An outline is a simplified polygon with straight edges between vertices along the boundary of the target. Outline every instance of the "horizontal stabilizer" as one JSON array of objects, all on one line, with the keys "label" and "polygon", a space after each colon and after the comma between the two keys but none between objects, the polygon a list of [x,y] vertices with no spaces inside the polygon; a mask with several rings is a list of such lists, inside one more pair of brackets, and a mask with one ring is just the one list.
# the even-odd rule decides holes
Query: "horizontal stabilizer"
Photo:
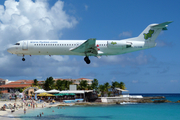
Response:
[{"label": "horizontal stabilizer", "polygon": [[172,23],[174,21],[170,21],[166,22],[152,26],[152,28],[166,28],[168,24]]}]

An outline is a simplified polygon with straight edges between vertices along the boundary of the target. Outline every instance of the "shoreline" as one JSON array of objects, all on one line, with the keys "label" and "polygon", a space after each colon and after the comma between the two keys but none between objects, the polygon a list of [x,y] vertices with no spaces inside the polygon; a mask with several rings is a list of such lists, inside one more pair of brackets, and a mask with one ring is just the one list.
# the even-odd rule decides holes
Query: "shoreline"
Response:
[{"label": "shoreline", "polygon": [[[168,101],[164,101],[163,102],[161,98],[160,102],[151,102],[151,101],[149,102],[148,100],[153,100],[151,99],[156,97],[145,97],[142,99],[133,99],[129,101],[112,102],[106,102],[108,103],[100,102],[85,102],[69,103],[57,102],[54,104],[46,103],[44,102],[40,103],[36,102],[37,104],[37,108],[36,105],[34,109],[32,107],[24,106],[23,104],[23,108],[19,108],[18,110],[15,110],[15,112],[11,113],[11,109],[6,109],[6,111],[0,111],[0,120],[4,120],[2,119],[9,120],[21,120],[20,117],[20,115],[24,114],[24,108],[26,108],[26,113],[28,113],[30,111],[34,110],[38,109],[42,109],[50,107],[71,106],[87,106],[104,105],[112,105],[119,104],[127,102],[128,104],[128,102],[131,103],[129,102],[136,103],[180,103],[180,100],[176,102]],[[21,100],[17,100],[17,102],[14,101],[16,100],[11,100],[13,101],[0,101],[0,107],[1,107],[5,104],[7,105],[16,103],[16,104],[20,105],[24,102]],[[29,103],[30,101],[31,100],[26,101]],[[164,100],[166,100],[166,99],[162,99]],[[42,106],[43,104],[43,108]],[[138,101],[139,100],[141,101]]]},{"label": "shoreline", "polygon": [[[38,109],[42,109],[50,107],[55,107],[61,104],[62,103],[56,102],[56,104],[52,104],[43,102],[41,103],[37,103],[37,107],[33,108],[27,106],[23,106],[23,108],[21,108],[15,109],[15,113],[14,111],[12,114],[11,109],[7,109],[4,111],[0,111],[0,120],[4,120],[2,119],[9,120],[21,120],[17,117],[20,115],[24,114],[24,108],[26,108],[26,113],[33,110]],[[7,104],[12,104],[16,103],[17,105],[21,105],[19,104],[24,103],[20,100],[16,101],[18,102],[12,101],[0,101],[0,106],[1,108],[4,104],[9,105]],[[42,106],[43,104],[43,108]]]}]

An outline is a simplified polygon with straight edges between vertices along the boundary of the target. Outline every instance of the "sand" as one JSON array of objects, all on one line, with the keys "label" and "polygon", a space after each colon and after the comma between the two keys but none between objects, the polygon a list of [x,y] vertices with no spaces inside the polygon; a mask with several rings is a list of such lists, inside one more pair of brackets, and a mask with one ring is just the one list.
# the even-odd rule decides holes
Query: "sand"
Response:
[{"label": "sand", "polygon": [[[30,111],[28,110],[33,110],[33,108],[25,106],[24,105],[24,108],[19,108],[17,108],[19,109],[14,111],[16,112],[11,113],[11,109],[6,109],[6,111],[1,111],[0,109],[0,120],[21,120],[19,119],[18,118],[19,114],[23,114],[24,113],[24,109],[25,108],[26,108],[26,112]],[[37,108],[36,105],[34,109],[42,108],[42,106],[43,104],[43,108],[57,106],[65,103],[62,103],[56,102],[56,104],[51,104],[47,103],[43,102],[45,103],[37,103]],[[22,100],[17,100],[16,103],[15,100],[11,100],[13,101],[0,101],[0,107],[3,107],[4,104],[8,105],[9,104],[14,105],[14,103],[18,104],[19,105],[21,106],[21,103],[23,103]],[[30,102],[30,100],[27,101]]]}]

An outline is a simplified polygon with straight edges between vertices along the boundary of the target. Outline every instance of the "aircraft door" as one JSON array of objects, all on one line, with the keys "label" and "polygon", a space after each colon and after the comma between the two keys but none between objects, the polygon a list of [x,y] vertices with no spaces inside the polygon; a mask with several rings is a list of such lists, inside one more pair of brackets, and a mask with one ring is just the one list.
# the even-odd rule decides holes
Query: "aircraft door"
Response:
[{"label": "aircraft door", "polygon": [[23,41],[22,50],[28,50],[28,41]]}]

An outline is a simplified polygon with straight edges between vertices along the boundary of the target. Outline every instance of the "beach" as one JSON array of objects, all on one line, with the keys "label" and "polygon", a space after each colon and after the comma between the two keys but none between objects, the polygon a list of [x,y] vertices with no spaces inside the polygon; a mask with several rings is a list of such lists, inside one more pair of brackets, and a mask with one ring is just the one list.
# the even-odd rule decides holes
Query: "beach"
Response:
[{"label": "beach", "polygon": [[[14,105],[14,102],[18,107],[16,108],[14,112],[11,112],[11,109],[7,109],[4,111],[0,110],[0,120],[19,120],[19,119],[15,117],[19,115],[19,114],[23,114],[24,112],[24,108],[26,109],[26,113],[29,111],[36,109],[43,108],[52,107],[60,105],[60,104],[65,105],[67,105],[62,103],[56,102],[56,104],[52,104],[44,102],[38,103],[39,102],[34,102],[37,103],[37,107],[36,105],[34,108],[30,106],[29,108],[29,106],[25,106],[22,100],[16,100],[18,101],[13,100],[9,101],[11,100],[8,101],[0,101],[0,108],[4,106],[4,104],[9,105],[9,104]],[[26,101],[29,103],[32,101],[30,100]],[[23,103],[23,107],[22,108],[20,107],[19,106],[22,105]]]}]

